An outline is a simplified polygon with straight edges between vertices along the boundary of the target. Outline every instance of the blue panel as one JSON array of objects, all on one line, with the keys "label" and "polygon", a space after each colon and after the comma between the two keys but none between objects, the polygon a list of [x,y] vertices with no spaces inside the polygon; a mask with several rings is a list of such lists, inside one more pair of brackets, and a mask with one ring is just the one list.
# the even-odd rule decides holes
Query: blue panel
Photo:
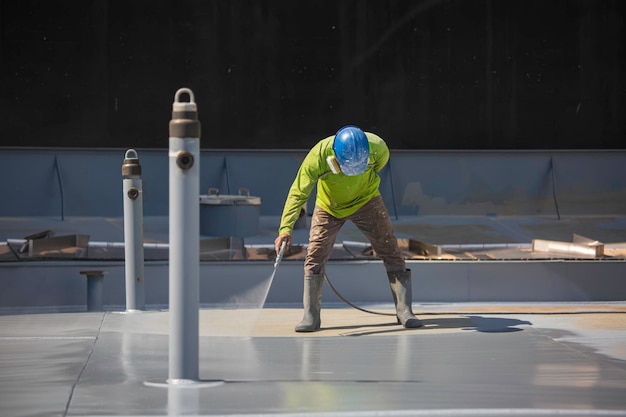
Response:
[{"label": "blue panel", "polygon": [[[626,176],[622,173],[626,162],[626,151],[592,151],[588,152],[478,151],[474,152],[444,151],[392,151],[390,165],[381,172],[381,193],[392,215],[460,215],[465,216],[506,215],[540,216],[561,214],[565,215],[626,214]],[[121,167],[126,150],[42,149],[0,149],[0,163],[7,175],[0,185],[0,216],[121,216],[123,207]],[[237,194],[240,188],[248,188],[250,195],[261,197],[260,215],[280,216],[288,190],[307,151],[261,151],[257,150],[229,151],[203,150],[201,156],[201,193],[207,193],[209,188],[218,188],[224,194]],[[168,163],[167,150],[154,149],[144,150],[138,149],[143,174],[144,187],[144,211],[146,216],[163,216],[168,214]],[[314,200],[312,196],[307,207],[311,213]]]}]

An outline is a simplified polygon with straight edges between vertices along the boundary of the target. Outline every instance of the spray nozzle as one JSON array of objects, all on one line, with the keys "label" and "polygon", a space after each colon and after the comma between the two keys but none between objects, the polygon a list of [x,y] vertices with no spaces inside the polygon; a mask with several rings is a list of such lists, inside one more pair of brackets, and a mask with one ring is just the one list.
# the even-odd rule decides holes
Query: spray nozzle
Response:
[{"label": "spray nozzle", "polygon": [[274,265],[274,268],[277,268],[283,257],[284,251],[286,246],[286,242],[287,241],[283,240],[278,254],[277,255]]}]

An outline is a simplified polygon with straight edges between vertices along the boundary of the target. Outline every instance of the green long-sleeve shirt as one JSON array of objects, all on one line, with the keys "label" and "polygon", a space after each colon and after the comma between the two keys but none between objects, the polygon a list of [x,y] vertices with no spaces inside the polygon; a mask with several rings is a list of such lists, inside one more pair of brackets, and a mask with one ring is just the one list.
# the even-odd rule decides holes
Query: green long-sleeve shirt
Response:
[{"label": "green long-sleeve shirt", "polygon": [[332,148],[334,135],[319,141],[309,152],[302,163],[287,196],[279,229],[279,234],[292,234],[293,229],[302,208],[306,203],[316,183],[317,183],[316,205],[337,218],[344,218],[354,213],[372,198],[381,194],[379,190],[380,178],[378,174],[389,160],[389,150],[384,140],[375,134],[369,132],[365,132],[369,142],[370,152],[368,166],[364,173],[354,176],[347,176],[341,173],[333,174],[327,162],[327,157],[335,154]]}]

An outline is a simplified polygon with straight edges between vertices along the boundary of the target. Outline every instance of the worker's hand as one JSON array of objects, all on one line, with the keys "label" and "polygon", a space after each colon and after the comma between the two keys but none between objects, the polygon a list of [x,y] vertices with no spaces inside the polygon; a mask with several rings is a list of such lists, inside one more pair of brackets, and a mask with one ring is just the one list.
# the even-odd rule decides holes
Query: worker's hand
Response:
[{"label": "worker's hand", "polygon": [[290,246],[291,242],[291,235],[287,234],[280,234],[275,240],[275,250],[277,255],[280,251],[281,246],[284,241],[285,243],[285,250]]}]

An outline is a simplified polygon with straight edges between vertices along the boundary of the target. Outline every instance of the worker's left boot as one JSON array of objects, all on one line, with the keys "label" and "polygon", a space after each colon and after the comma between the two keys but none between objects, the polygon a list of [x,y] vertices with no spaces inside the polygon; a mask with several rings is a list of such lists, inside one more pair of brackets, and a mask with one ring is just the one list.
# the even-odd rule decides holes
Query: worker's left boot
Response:
[{"label": "worker's left boot", "polygon": [[295,330],[297,332],[313,332],[319,330],[321,325],[321,320],[320,315],[322,295],[324,275],[322,274],[316,275],[304,276],[303,300],[304,314],[302,321],[296,325]]},{"label": "worker's left boot", "polygon": [[411,274],[411,270],[408,269],[404,271],[400,271],[388,272],[388,277],[392,292],[396,308],[396,312],[398,323],[403,325],[406,328],[415,328],[422,327],[423,323],[416,317],[412,311],[412,295]]}]

